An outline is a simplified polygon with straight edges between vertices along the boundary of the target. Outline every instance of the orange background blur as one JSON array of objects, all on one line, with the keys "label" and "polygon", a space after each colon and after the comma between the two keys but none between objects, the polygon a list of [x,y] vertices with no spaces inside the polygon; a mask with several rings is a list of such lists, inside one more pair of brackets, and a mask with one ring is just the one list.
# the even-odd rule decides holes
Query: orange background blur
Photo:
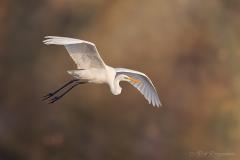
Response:
[{"label": "orange background blur", "polygon": [[[138,160],[186,160],[204,158],[209,158],[203,155],[196,155],[192,158],[190,153],[197,153],[201,151],[205,153],[231,153],[235,155],[223,155],[220,159],[240,160],[240,25],[240,0],[203,0],[199,1],[187,0],[46,0],[39,1],[29,0],[1,0],[0,5],[0,109],[0,160],[7,160]],[[120,96],[112,96],[107,85],[86,85],[78,86],[61,100],[51,105],[42,102],[40,97],[55,89],[72,78],[65,70],[75,69],[75,65],[63,47],[57,46],[45,46],[42,41],[45,35],[54,35],[72,37],[87,40],[95,43],[104,61],[110,66],[130,68],[144,72],[151,78],[157,89],[163,104],[162,108],[153,108],[136,89],[126,83],[120,83],[124,90]]]}]

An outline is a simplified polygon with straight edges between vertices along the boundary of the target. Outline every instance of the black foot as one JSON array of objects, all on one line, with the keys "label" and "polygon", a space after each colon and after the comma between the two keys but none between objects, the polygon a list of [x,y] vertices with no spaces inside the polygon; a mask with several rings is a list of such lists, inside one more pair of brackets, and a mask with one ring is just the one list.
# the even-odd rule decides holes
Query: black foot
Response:
[{"label": "black foot", "polygon": [[42,101],[43,101],[53,96],[55,94],[52,93],[50,93],[42,97]]},{"label": "black foot", "polygon": [[53,103],[60,99],[62,97],[55,96],[57,97],[52,98],[49,102],[50,103],[48,104]]}]

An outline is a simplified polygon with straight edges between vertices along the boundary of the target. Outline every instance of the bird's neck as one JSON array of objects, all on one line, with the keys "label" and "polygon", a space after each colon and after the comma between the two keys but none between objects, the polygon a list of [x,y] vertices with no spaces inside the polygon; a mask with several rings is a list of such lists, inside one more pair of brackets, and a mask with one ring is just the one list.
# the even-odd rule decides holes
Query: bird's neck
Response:
[{"label": "bird's neck", "polygon": [[116,77],[113,82],[114,83],[110,86],[111,88],[111,90],[112,94],[117,95],[121,94],[121,91],[122,89],[119,84],[120,83],[120,79],[117,77]]}]

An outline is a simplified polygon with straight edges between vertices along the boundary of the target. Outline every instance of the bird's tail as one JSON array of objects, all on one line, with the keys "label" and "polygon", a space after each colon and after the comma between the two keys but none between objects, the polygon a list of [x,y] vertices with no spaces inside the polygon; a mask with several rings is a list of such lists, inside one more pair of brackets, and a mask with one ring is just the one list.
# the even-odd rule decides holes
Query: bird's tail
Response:
[{"label": "bird's tail", "polygon": [[85,71],[86,70],[80,69],[76,70],[70,70],[66,71],[69,72],[67,73],[73,76],[75,78],[79,79],[83,79],[87,80],[88,79],[86,74]]}]

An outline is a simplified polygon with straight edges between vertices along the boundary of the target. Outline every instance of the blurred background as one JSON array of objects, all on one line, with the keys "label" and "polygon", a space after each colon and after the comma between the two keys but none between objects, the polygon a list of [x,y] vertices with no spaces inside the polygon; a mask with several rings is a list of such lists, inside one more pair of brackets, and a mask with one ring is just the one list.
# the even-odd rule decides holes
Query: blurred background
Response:
[{"label": "blurred background", "polygon": [[[181,160],[210,158],[205,156],[192,157],[190,153],[234,153],[234,155],[222,155],[220,159],[239,160],[240,154],[240,44],[240,0],[203,0],[199,1],[185,0],[43,0],[0,0],[0,75],[0,160],[131,160],[161,160]],[[155,84],[163,104],[162,108],[153,108],[134,87],[126,83],[120,83],[124,90],[120,96],[112,96],[107,85],[80,85],[62,99],[51,105],[41,101],[42,96],[59,87],[72,78],[65,70],[75,69],[75,65],[63,47],[43,45],[42,41],[45,35],[54,35],[78,38],[94,42],[105,62],[114,67],[123,67],[138,70],[147,74]]]}]

